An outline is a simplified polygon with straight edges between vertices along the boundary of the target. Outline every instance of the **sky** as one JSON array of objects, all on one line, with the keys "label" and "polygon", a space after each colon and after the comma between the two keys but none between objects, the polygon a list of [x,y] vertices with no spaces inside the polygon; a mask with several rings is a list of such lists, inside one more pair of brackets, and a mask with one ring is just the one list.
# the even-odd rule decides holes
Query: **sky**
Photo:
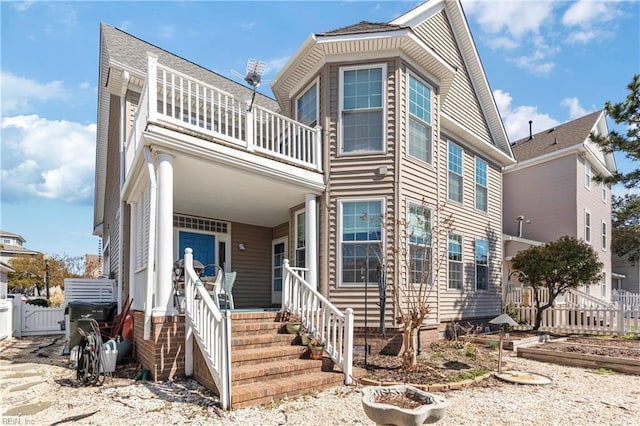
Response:
[{"label": "sky", "polygon": [[[76,256],[98,252],[98,238],[92,235],[99,40],[99,23],[106,23],[241,83],[248,58],[260,59],[268,64],[260,91],[272,97],[269,82],[310,35],[365,21],[387,23],[418,5],[420,1],[232,1],[74,1],[0,1],[1,26],[0,45],[1,166],[0,229],[24,236],[27,248],[50,254]],[[463,6],[487,77],[510,140],[514,141],[528,134],[528,120],[533,120],[534,133],[602,108],[606,101],[621,102],[628,93],[626,87],[635,73],[640,73],[640,2],[596,0],[562,1],[521,0],[505,1],[463,0]],[[624,172],[640,166],[616,154],[617,167]],[[609,120],[610,130],[618,128]]]}]

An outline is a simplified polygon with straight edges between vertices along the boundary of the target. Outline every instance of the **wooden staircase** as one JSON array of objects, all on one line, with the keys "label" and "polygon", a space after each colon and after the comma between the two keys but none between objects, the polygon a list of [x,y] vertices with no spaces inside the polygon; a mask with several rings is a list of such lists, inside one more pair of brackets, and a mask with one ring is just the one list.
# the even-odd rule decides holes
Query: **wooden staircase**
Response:
[{"label": "wooden staircase", "polygon": [[232,314],[232,409],[265,404],[288,397],[298,396],[318,391],[344,383],[344,375],[334,367],[333,361],[326,355],[323,360],[313,360],[309,358],[307,348],[299,344],[295,344],[296,335],[286,334],[281,312],[242,312]]}]

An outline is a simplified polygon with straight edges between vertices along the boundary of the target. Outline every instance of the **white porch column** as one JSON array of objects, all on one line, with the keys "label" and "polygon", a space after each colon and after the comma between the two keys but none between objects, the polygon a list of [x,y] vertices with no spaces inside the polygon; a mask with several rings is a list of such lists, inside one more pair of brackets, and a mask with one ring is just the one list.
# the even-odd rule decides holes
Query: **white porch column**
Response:
[{"label": "white porch column", "polygon": [[157,184],[157,234],[156,249],[157,253],[156,274],[156,298],[152,316],[163,316],[172,315],[176,313],[171,302],[173,284],[172,280],[173,266],[173,209],[173,156],[161,152],[157,157],[157,173],[158,177]]},{"label": "white porch column", "polygon": [[317,225],[316,202],[316,194],[306,194],[306,211],[305,209],[306,222],[305,232],[306,236],[306,244],[305,251],[306,255],[305,260],[305,264],[308,269],[307,275],[306,277],[308,282],[317,289],[318,288],[317,277],[317,271],[318,267],[317,262],[317,235],[318,229]]}]

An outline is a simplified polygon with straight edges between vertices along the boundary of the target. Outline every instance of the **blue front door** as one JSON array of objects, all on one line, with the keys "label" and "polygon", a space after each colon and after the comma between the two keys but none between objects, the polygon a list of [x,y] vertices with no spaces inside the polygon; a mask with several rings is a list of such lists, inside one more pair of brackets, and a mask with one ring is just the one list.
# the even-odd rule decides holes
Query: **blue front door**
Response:
[{"label": "blue front door", "polygon": [[184,249],[188,247],[193,249],[194,260],[199,260],[203,265],[216,264],[215,249],[215,236],[203,234],[180,231],[179,234],[179,249],[178,258],[184,258]]}]

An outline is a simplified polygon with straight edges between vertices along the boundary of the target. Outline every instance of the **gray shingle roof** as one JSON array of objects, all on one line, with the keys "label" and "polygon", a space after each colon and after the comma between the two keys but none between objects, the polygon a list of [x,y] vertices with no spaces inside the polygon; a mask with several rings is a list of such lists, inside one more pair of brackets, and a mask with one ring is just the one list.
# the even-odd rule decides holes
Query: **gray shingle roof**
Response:
[{"label": "gray shingle roof", "polygon": [[[144,75],[147,69],[147,53],[152,53],[158,56],[158,63],[167,66],[241,98],[251,95],[251,90],[243,85],[194,63],[129,34],[119,29],[101,22],[101,40],[111,63],[116,62],[130,67]],[[278,102],[257,92],[255,103],[275,111],[279,111]]]},{"label": "gray shingle roof", "polygon": [[534,134],[532,138],[527,137],[515,142],[512,146],[512,150],[516,159],[520,162],[558,151],[571,146],[585,142],[596,124],[603,111],[599,110],[574,120]]},{"label": "gray shingle roof", "polygon": [[389,24],[385,23],[374,23],[366,21],[362,21],[359,23],[343,27],[333,30],[317,34],[323,36],[340,35],[357,34],[381,32],[389,31],[393,31],[404,28],[408,28],[410,27]]}]

